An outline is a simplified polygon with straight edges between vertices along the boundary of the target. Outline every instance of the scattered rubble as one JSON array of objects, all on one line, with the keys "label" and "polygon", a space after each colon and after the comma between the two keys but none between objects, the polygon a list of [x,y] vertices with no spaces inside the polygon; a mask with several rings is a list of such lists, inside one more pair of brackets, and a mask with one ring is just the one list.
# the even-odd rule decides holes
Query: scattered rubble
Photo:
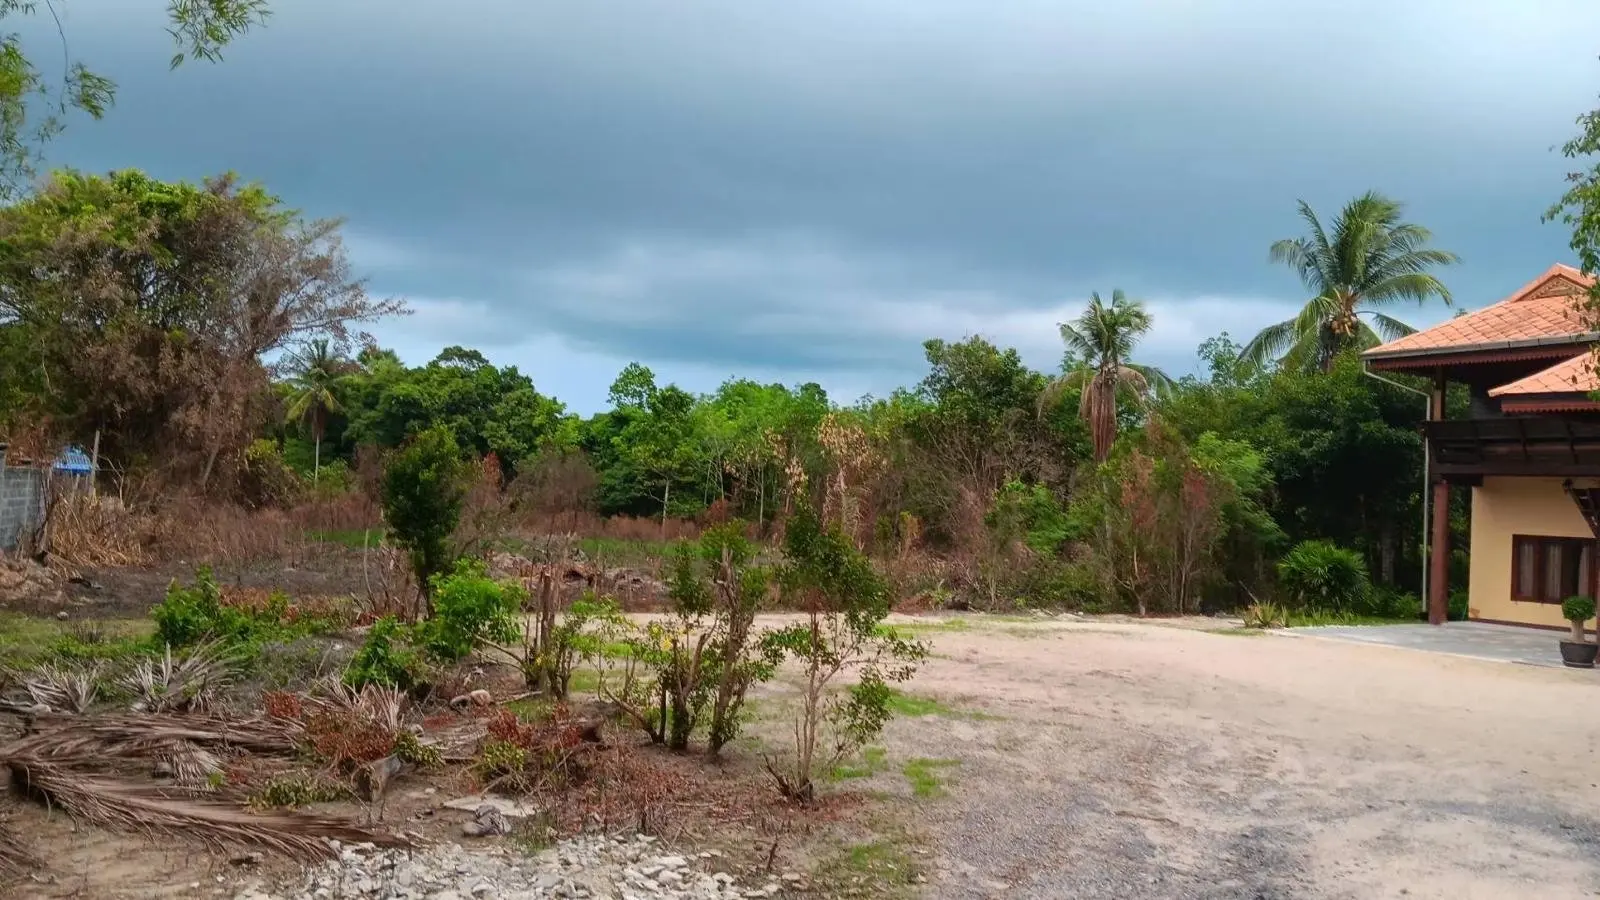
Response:
[{"label": "scattered rubble", "polygon": [[721,870],[722,855],[715,850],[687,856],[668,853],[649,835],[618,836],[584,835],[533,854],[508,846],[467,849],[451,843],[414,851],[382,850],[369,845],[337,845],[337,858],[309,870],[302,885],[282,893],[263,886],[249,886],[237,894],[235,900],[330,900],[334,898],[382,898],[386,900],[541,900],[547,898],[610,900],[753,900],[775,897],[804,880],[794,872],[766,879],[754,886],[741,886],[733,875]]}]

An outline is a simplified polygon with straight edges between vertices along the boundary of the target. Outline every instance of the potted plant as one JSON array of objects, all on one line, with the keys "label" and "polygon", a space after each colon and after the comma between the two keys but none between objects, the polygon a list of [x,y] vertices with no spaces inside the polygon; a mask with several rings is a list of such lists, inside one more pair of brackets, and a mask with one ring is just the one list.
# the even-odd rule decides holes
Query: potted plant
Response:
[{"label": "potted plant", "polygon": [[1559,641],[1563,662],[1567,667],[1586,668],[1594,668],[1600,645],[1586,640],[1583,628],[1585,622],[1596,616],[1596,601],[1588,596],[1576,595],[1566,599],[1562,605],[1562,616],[1570,623],[1572,631],[1570,640]]}]

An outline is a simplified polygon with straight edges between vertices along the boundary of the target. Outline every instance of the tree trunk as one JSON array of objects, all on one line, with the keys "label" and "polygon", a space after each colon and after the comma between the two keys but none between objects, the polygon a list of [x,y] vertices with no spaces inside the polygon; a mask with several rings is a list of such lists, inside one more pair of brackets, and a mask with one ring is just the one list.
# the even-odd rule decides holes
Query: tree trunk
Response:
[{"label": "tree trunk", "polygon": [[661,536],[664,541],[667,527],[668,510],[670,499],[670,478],[665,481],[663,499],[663,509],[661,523]]},{"label": "tree trunk", "polygon": [[321,437],[320,434],[314,437],[314,470],[313,479],[314,485],[318,483],[320,468],[320,447]]},{"label": "tree trunk", "polygon": [[1380,534],[1379,542],[1380,580],[1385,585],[1392,586],[1395,582],[1395,573],[1397,553],[1397,542],[1392,523],[1385,523]]}]

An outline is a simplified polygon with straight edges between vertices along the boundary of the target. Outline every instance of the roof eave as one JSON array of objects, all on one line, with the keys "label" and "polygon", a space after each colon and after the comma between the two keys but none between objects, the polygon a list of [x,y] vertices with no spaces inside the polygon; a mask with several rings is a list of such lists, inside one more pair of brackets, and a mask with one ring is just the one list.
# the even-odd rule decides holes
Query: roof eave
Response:
[{"label": "roof eave", "polygon": [[1600,332],[1591,331],[1575,334],[1469,344],[1458,344],[1412,349],[1407,348],[1385,351],[1381,346],[1363,352],[1363,358],[1371,360],[1383,360],[1413,358],[1426,358],[1445,355],[1527,349],[1551,346],[1592,344],[1600,340]]}]

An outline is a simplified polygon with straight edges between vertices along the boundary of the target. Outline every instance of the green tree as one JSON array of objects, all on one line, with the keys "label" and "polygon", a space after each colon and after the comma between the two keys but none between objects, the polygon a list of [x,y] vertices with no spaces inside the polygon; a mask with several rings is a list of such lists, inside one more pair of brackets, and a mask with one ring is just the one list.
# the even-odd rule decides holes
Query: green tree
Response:
[{"label": "green tree", "polygon": [[537,391],[531,379],[514,367],[495,367],[478,351],[452,345],[423,367],[408,368],[391,356],[369,353],[362,371],[345,379],[343,392],[349,423],[346,435],[351,442],[397,448],[411,436],[433,425],[444,425],[452,431],[463,448],[478,456],[496,455],[506,480],[515,475],[521,463],[546,451],[559,451],[577,444],[579,424],[562,403]]},{"label": "green tree", "polygon": [[[10,196],[33,175],[42,144],[61,131],[68,111],[84,113],[99,120],[115,101],[116,84],[71,56],[66,34],[61,31],[59,47],[49,48],[48,74],[42,72],[24,48],[21,35],[14,32],[0,35],[0,191]],[[191,59],[217,61],[228,43],[267,20],[268,0],[168,0],[169,32],[177,47],[170,64],[175,68]],[[0,21],[48,14],[61,29],[54,5],[33,0],[0,0]]]},{"label": "green tree", "polygon": [[1244,356],[1259,365],[1281,356],[1289,365],[1327,369],[1341,350],[1366,348],[1413,333],[1414,329],[1380,310],[1399,301],[1410,300],[1420,304],[1435,298],[1451,304],[1449,289],[1428,270],[1460,261],[1456,254],[1428,247],[1433,234],[1422,226],[1401,221],[1402,204],[1370,191],[1347,203],[1328,232],[1308,204],[1301,200],[1298,210],[1309,231],[1305,236],[1276,241],[1270,249],[1271,260],[1294,269],[1313,296],[1295,317],[1265,328],[1245,347]]},{"label": "green tree", "polygon": [[372,299],[351,273],[338,237],[338,221],[304,221],[258,185],[243,185],[229,175],[198,184],[159,181],[135,170],[94,177],[64,170],[26,200],[0,210],[0,331],[8,335],[0,344],[23,352],[0,354],[0,385],[25,385],[27,418],[50,423],[58,439],[86,443],[102,432],[102,456],[127,469],[145,462],[206,487],[222,462],[223,476],[235,474],[244,450],[273,417],[270,377],[263,359],[319,335],[341,343],[354,339],[353,325],[403,310],[399,303]]},{"label": "green tree", "polygon": [[382,501],[386,523],[397,544],[407,551],[424,597],[429,598],[430,612],[434,576],[449,572],[455,560],[449,541],[459,522],[471,468],[464,460],[454,436],[447,427],[436,426],[421,432],[391,458],[383,473]]},{"label": "green tree", "polygon": [[290,358],[288,370],[288,386],[290,393],[286,411],[286,422],[307,424],[314,441],[313,481],[317,481],[320,471],[321,449],[329,418],[344,411],[338,396],[341,379],[350,371],[351,362],[335,351],[326,338],[312,340],[305,349]]},{"label": "green tree", "polygon": [[1060,335],[1071,357],[1081,361],[1080,365],[1057,380],[1044,397],[1046,403],[1057,402],[1064,389],[1075,388],[1081,391],[1079,414],[1089,426],[1094,457],[1098,462],[1106,459],[1117,435],[1119,395],[1143,401],[1153,390],[1163,394],[1172,382],[1160,369],[1131,363],[1130,358],[1137,341],[1150,330],[1154,322],[1142,302],[1130,299],[1118,288],[1107,305],[1097,293],[1092,293],[1088,306],[1074,322],[1060,324]]},{"label": "green tree", "polygon": [[[1365,376],[1359,356],[1353,350],[1337,356],[1328,371],[1288,367],[1265,371],[1239,359],[1231,340],[1208,340],[1212,372],[1209,378],[1186,378],[1162,405],[1160,418],[1178,429],[1200,451],[1208,431],[1225,440],[1246,442],[1260,453],[1272,488],[1261,501],[1272,528],[1249,508],[1231,510],[1230,551],[1242,554],[1232,565],[1236,582],[1249,584],[1248,571],[1260,571],[1258,551],[1279,549],[1306,539],[1324,539],[1361,551],[1381,583],[1398,586],[1412,582],[1418,561],[1423,444],[1415,426],[1421,414],[1420,398]],[[1450,415],[1464,413],[1465,391],[1449,396]]]},{"label": "green tree", "polygon": [[[1545,214],[1544,221],[1561,221],[1573,230],[1569,245],[1576,255],[1582,270],[1591,274],[1600,272],[1600,108],[1583,113],[1577,117],[1578,134],[1566,142],[1561,149],[1567,159],[1581,162],[1585,168],[1567,174],[1568,188]],[[1592,328],[1600,328],[1600,283],[1590,290],[1584,316]]]},{"label": "green tree", "polygon": [[610,396],[619,426],[611,437],[615,460],[628,468],[641,486],[658,500],[663,530],[672,506],[673,487],[692,480],[696,473],[705,473],[701,450],[695,431],[695,397],[675,386],[657,387],[652,371],[637,363],[630,363],[619,375],[611,387]]}]

